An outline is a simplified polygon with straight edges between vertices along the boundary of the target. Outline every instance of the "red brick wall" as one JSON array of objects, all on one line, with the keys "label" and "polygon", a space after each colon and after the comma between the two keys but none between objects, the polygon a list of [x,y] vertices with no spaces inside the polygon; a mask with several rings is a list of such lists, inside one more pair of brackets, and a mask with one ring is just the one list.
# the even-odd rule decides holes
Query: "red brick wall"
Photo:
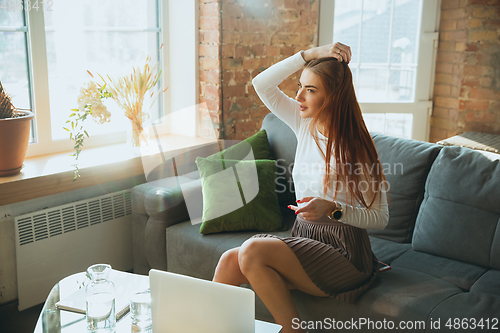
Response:
[{"label": "red brick wall", "polygon": [[[257,132],[265,115],[269,112],[262,104],[252,87],[251,80],[266,68],[302,49],[307,49],[317,45],[318,27],[318,0],[200,0],[200,103],[206,102],[219,138],[241,140]],[[440,39],[436,67],[434,93],[434,112],[431,120],[430,143],[467,131],[477,131],[491,133],[500,133],[500,45],[499,37],[500,25],[500,0],[441,0]],[[280,88],[292,98],[296,94],[298,73],[281,83]]]},{"label": "red brick wall", "polygon": [[[199,78],[200,92],[199,103],[206,103],[212,121],[212,125],[215,130],[218,137],[220,138],[220,123],[222,122],[221,93],[221,65],[220,61],[221,53],[220,12],[221,0],[200,0],[199,23]],[[211,133],[211,129],[205,129],[201,128],[202,137],[205,132]]]},{"label": "red brick wall", "polygon": [[430,142],[435,142],[448,137],[468,131],[473,131],[500,134],[500,0],[443,0],[441,4],[440,35],[440,40],[437,58],[434,91],[434,112],[431,121]]},{"label": "red brick wall", "polygon": [[[307,49],[317,45],[318,27],[318,0],[200,0],[200,102],[206,102],[215,120],[220,120],[220,129],[219,138],[231,140],[242,140],[254,134],[260,129],[264,116],[269,112],[254,91],[251,81],[256,75],[272,65],[302,49]],[[295,96],[298,78],[298,72],[282,83],[279,88],[291,97]],[[222,14],[217,21],[216,4],[221,6]],[[220,19],[222,23],[222,32],[219,36],[220,31]],[[219,52],[216,47],[218,41],[220,46]],[[221,63],[216,62],[218,55]]]}]

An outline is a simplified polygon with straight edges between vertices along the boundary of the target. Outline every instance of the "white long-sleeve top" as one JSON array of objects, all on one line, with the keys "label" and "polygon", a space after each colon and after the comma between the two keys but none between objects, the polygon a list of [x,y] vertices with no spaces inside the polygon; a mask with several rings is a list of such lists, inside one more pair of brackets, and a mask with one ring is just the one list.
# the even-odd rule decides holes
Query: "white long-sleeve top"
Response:
[{"label": "white long-sleeve top", "polygon": [[[299,52],[273,65],[255,77],[252,83],[258,95],[268,109],[291,128],[295,134],[298,142],[292,175],[297,199],[301,199],[305,197],[323,197],[324,192],[322,183],[324,175],[325,161],[321,152],[309,131],[309,123],[313,118],[301,119],[298,102],[294,99],[289,97],[278,88],[279,84],[292,74],[303,68],[305,61]],[[339,221],[356,227],[367,229],[384,229],[388,223],[389,213],[386,191],[379,191],[371,208],[367,209],[356,202],[356,207],[347,204],[346,197],[346,188],[341,184],[335,201],[340,203],[344,211],[343,216]],[[316,129],[322,150],[326,153],[326,142],[327,138]],[[332,184],[326,194],[325,199],[333,202],[335,188]],[[372,198],[364,194],[365,202],[370,203]],[[333,172],[331,176],[331,182],[335,185],[336,179]],[[306,202],[297,204],[300,208],[308,204]],[[332,156],[332,166],[334,161]]]}]

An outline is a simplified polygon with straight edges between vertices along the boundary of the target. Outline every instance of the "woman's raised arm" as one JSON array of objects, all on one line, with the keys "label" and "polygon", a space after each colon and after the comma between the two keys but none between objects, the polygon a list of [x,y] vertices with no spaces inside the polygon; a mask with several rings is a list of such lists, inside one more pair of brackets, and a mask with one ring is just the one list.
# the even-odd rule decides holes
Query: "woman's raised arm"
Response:
[{"label": "woman's raised arm", "polygon": [[252,81],[252,83],[259,97],[269,110],[290,127],[294,132],[297,135],[301,120],[298,102],[294,99],[288,96],[279,89],[278,85],[295,72],[303,68],[305,61],[300,52],[299,52],[273,65],[256,76]]}]

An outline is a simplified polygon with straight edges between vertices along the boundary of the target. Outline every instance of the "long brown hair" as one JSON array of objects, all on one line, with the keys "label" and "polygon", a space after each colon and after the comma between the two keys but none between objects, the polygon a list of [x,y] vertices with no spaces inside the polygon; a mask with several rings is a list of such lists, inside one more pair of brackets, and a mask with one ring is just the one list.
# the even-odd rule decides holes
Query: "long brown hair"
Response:
[{"label": "long brown hair", "polygon": [[[310,122],[309,130],[325,159],[325,176],[323,180],[324,195],[326,195],[332,173],[330,163],[333,149],[335,161],[337,179],[335,189],[334,201],[336,200],[340,183],[346,187],[346,200],[350,196],[352,206],[354,198],[367,209],[371,208],[377,195],[387,183],[373,140],[365,124],[360,107],[355,95],[351,71],[345,62],[341,62],[334,58],[322,58],[309,61],[305,64],[304,69],[310,70],[319,76],[326,93],[324,102]],[[326,157],[319,144],[316,129],[318,124],[322,124],[326,131],[325,135],[328,139],[326,147]],[[367,181],[372,187],[373,200],[367,205],[360,187],[361,181]],[[357,168],[353,174],[353,165]]]}]

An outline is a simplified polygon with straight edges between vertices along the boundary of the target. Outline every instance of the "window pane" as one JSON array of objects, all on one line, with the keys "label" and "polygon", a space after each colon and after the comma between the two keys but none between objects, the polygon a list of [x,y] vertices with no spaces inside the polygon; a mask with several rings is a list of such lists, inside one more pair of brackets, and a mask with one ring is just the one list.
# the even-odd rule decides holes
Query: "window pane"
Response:
[{"label": "window pane", "polygon": [[[81,18],[84,19],[82,24],[88,27],[117,27],[140,28],[154,28],[158,26],[157,5],[157,0],[86,0],[77,5],[68,0],[70,6],[76,5],[82,11]],[[58,13],[52,13],[52,11],[45,11],[44,16],[46,26],[52,26],[54,23],[54,17],[57,17]],[[50,9],[57,10],[55,5]],[[59,2],[56,4],[59,6]]]},{"label": "window pane", "polygon": [[414,80],[414,71],[398,70],[391,70],[390,72],[389,89],[388,94],[389,92],[388,100],[393,102],[410,101],[414,95],[414,87],[415,89]]},{"label": "window pane", "polygon": [[[153,65],[159,60],[159,28],[157,28],[157,7],[156,0],[144,0],[142,1],[82,1],[67,3],[60,2],[53,12],[44,12],[46,31],[52,134],[53,140],[68,139],[68,132],[62,129],[72,109],[77,107],[77,99],[81,88],[91,80],[100,81],[96,73],[114,78],[132,74],[132,66],[142,68],[148,55],[152,57]],[[112,115],[111,122],[100,125],[90,121],[85,122],[90,135],[118,132],[125,130],[130,126],[130,122],[124,115],[124,111],[118,107],[112,99],[103,101]],[[144,104],[144,111],[149,113],[153,119],[159,118],[160,107],[158,101],[150,110],[151,100],[147,99]],[[87,70],[94,74],[95,78],[91,78]],[[150,32],[143,30],[153,27]]]},{"label": "window pane", "polygon": [[356,88],[356,94],[359,102],[384,102],[386,99],[387,73],[387,69],[359,69],[359,77],[358,84]]},{"label": "window pane", "polygon": [[356,89],[360,102],[370,102],[381,103],[402,101],[413,102],[415,94],[415,75],[417,66],[418,42],[419,31],[420,27],[422,0],[336,0],[334,18],[334,40],[350,45],[353,55],[350,65]]},{"label": "window pane", "polygon": [[391,0],[370,0],[368,1],[363,1],[363,19],[361,27],[361,42],[359,63],[388,63],[388,47],[390,35],[391,9]]},{"label": "window pane", "polygon": [[353,53],[353,58],[350,60],[358,62],[357,57],[357,49],[359,37],[360,19],[362,0],[342,1],[336,0],[335,3],[334,26],[334,40],[346,44],[350,45]]},{"label": "window pane", "polygon": [[[23,21],[24,20],[22,11],[15,11],[9,12],[2,9],[0,12],[0,80],[8,94],[12,96],[12,102],[15,107],[26,109],[33,109],[31,104],[28,71],[27,53],[26,44],[26,32],[20,31],[15,31],[9,32],[5,31],[1,31],[3,27],[9,26],[11,28],[25,28]],[[33,135],[34,129],[32,125],[30,133],[30,144],[34,141]]]},{"label": "window pane", "polygon": [[29,94],[28,75],[26,53],[25,32],[0,32],[0,79],[4,87],[9,94],[12,95],[12,101],[15,107],[29,109],[31,109]]},{"label": "window pane", "polygon": [[417,47],[419,32],[419,0],[395,0],[395,5],[393,19],[392,40],[391,59],[391,63],[412,64],[416,64],[417,54]]},{"label": "window pane", "polygon": [[[10,11],[8,2],[5,2],[5,0],[1,0],[0,2],[0,6],[5,4],[7,10],[3,9],[5,8],[0,8],[0,27],[13,26],[17,27],[24,26],[23,10],[16,10],[19,9],[17,6],[15,10],[11,10]],[[16,6],[12,6],[13,9]]]},{"label": "window pane", "polygon": [[413,115],[408,113],[363,113],[363,117],[366,125],[369,131],[373,133],[378,133],[398,137],[412,139],[412,133]]},{"label": "window pane", "polygon": [[85,25],[88,26],[125,27],[146,28],[152,28],[157,27],[156,0],[109,0],[105,1],[99,0],[85,0],[84,3],[85,18],[86,16]]}]

